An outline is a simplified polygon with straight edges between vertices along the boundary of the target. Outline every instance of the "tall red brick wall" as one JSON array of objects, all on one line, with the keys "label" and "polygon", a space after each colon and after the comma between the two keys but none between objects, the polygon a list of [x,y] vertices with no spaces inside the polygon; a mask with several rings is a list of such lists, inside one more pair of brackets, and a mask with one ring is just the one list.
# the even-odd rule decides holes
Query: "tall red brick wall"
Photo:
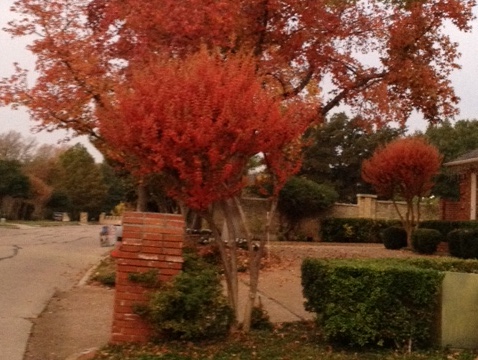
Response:
[{"label": "tall red brick wall", "polygon": [[119,248],[113,252],[117,266],[112,334],[111,343],[137,342],[142,343],[149,341],[151,332],[149,326],[139,316],[135,314],[133,309],[136,304],[143,304],[147,302],[147,296],[149,289],[144,287],[141,283],[134,282],[129,279],[131,273],[145,273],[157,269],[160,281],[168,281],[181,270],[183,261],[182,250],[185,234],[185,224],[181,215],[152,213],[128,212],[123,215],[123,239]]},{"label": "tall red brick wall", "polygon": [[459,188],[460,194],[460,201],[453,201],[441,200],[441,219],[449,221],[466,221],[470,220],[471,210],[471,178],[469,173],[467,173],[462,175]]}]

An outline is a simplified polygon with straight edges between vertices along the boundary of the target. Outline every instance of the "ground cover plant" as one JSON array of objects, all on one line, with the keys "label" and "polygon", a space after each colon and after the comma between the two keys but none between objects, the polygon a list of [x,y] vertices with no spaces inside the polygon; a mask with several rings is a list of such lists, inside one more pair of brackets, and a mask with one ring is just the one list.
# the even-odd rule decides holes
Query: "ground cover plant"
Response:
[{"label": "ground cover plant", "polygon": [[299,322],[293,323],[276,324],[272,331],[252,330],[248,335],[236,334],[225,340],[200,342],[201,343],[181,342],[166,342],[144,345],[108,346],[100,351],[93,360],[192,360],[196,359],[225,360],[236,359],[247,360],[251,359],[276,360],[305,360],[309,359],[332,360],[441,360],[474,360],[477,355],[469,351],[433,350],[429,351],[408,353],[400,351],[368,350],[347,349],[331,346],[323,340],[322,335],[312,322]]},{"label": "ground cover plant", "polygon": [[115,287],[116,269],[116,263],[114,259],[110,255],[101,261],[96,268],[90,278],[90,281],[99,283],[105,286],[111,287]]}]

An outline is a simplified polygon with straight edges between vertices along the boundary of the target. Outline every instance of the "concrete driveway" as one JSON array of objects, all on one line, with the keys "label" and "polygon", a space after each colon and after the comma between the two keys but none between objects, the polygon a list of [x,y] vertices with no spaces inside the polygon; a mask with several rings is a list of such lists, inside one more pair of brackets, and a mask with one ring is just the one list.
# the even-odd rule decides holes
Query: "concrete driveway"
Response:
[{"label": "concrete driveway", "polygon": [[100,247],[99,240],[100,225],[73,225],[54,227],[24,227],[20,229],[0,228],[0,360],[23,360],[26,346],[32,326],[32,320],[39,316],[55,292],[68,290],[74,286],[90,268],[96,264],[111,249]]}]

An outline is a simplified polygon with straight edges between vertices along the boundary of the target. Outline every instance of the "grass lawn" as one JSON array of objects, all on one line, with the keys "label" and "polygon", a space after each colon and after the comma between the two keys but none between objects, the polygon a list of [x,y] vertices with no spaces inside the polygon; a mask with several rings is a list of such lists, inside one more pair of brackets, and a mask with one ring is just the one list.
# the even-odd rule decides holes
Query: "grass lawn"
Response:
[{"label": "grass lawn", "polygon": [[166,342],[144,345],[110,346],[101,350],[94,359],[121,360],[187,360],[192,359],[228,360],[235,359],[247,360],[252,359],[275,360],[305,360],[309,359],[332,360],[416,360],[420,359],[437,360],[477,360],[477,354],[467,351],[436,350],[424,352],[413,352],[409,354],[405,352],[389,350],[377,350],[347,349],[331,346],[323,341],[313,322],[299,322],[279,325],[272,330],[254,331],[247,335],[236,334],[227,339],[199,343],[173,342]]}]

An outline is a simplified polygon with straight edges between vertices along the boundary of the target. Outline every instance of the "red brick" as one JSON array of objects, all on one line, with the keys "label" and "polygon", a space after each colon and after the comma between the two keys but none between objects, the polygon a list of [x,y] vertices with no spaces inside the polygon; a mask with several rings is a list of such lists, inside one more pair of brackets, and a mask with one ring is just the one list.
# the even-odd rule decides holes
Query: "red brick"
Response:
[{"label": "red brick", "polygon": [[178,235],[172,234],[164,234],[163,239],[163,241],[168,242],[173,242],[180,243],[184,242],[185,235],[183,234]]},{"label": "red brick", "polygon": [[125,335],[133,335],[138,336],[149,337],[151,333],[151,330],[148,328],[128,327],[122,329],[122,333]]},{"label": "red brick", "polygon": [[155,261],[140,259],[118,259],[117,262],[118,265],[122,265],[131,266],[141,267],[156,268],[160,266],[160,261]]},{"label": "red brick", "polygon": [[181,256],[175,256],[167,255],[169,256],[165,256],[164,261],[170,263],[178,263],[182,264],[184,260],[183,259]]},{"label": "red brick", "polygon": [[137,259],[140,253],[138,252],[125,252],[121,250],[121,247],[116,253],[116,258],[121,259]]},{"label": "red brick", "polygon": [[162,242],[163,248],[181,249],[183,248],[183,242],[177,241],[164,241]]},{"label": "red brick", "polygon": [[179,273],[181,269],[164,268],[160,268],[162,269],[159,269],[159,275],[166,275],[171,276],[175,275]]},{"label": "red brick", "polygon": [[124,292],[136,294],[146,294],[149,290],[146,288],[139,285],[116,285],[116,291],[120,292]]},{"label": "red brick", "polygon": [[164,237],[164,234],[160,233],[145,233],[143,236],[144,242],[144,240],[157,241],[162,241]]},{"label": "red brick", "polygon": [[127,244],[122,244],[120,248],[120,251],[129,252],[140,252],[142,247],[137,245],[129,245],[126,243]]},{"label": "red brick", "polygon": [[165,248],[161,250],[163,251],[163,253],[167,255],[171,255],[182,256],[182,254],[183,252],[181,248]]},{"label": "red brick", "polygon": [[147,298],[145,294],[136,293],[118,292],[116,298],[118,300],[131,300],[140,302],[144,302]]},{"label": "red brick", "polygon": [[165,257],[161,255],[157,254],[145,253],[142,252],[138,254],[137,257],[139,259],[150,261],[156,261],[165,260]]},{"label": "red brick", "polygon": [[123,236],[122,245],[120,246],[127,245],[132,245],[141,246],[143,241],[141,237],[136,237],[132,236],[127,233],[123,232]]}]

